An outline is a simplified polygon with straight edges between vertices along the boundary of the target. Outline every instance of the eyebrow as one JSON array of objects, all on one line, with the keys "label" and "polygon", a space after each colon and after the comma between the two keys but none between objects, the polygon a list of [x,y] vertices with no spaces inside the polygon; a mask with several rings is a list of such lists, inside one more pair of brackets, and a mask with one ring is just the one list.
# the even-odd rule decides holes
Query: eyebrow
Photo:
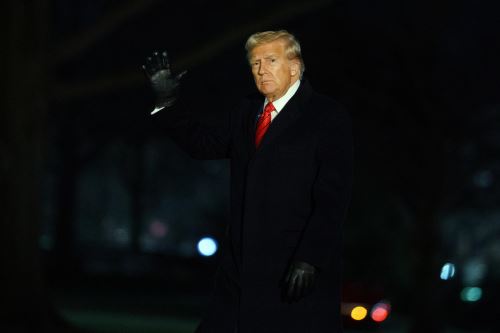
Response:
[{"label": "eyebrow", "polygon": [[267,59],[275,57],[277,57],[277,54],[274,53],[269,55],[263,56],[263,57],[258,59],[254,58],[251,59],[251,62],[253,62],[257,61],[261,59]]}]

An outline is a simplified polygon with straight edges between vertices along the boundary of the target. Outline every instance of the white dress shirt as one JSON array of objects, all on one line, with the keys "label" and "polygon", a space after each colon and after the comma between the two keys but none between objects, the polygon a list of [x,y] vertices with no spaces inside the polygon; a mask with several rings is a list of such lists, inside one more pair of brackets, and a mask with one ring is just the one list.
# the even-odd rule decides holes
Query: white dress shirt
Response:
[{"label": "white dress shirt", "polygon": [[[291,86],[290,86],[286,93],[283,96],[276,100],[271,103],[275,106],[275,110],[271,112],[271,122],[275,118],[297,91],[300,85],[300,80],[298,80]],[[263,109],[268,102],[267,97],[264,102]]]}]

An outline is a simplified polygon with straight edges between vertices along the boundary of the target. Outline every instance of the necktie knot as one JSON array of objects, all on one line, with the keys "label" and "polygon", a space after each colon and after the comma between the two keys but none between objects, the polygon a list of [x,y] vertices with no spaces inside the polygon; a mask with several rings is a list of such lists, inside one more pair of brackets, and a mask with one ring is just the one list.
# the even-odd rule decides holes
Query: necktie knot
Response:
[{"label": "necktie knot", "polygon": [[275,108],[273,104],[271,103],[273,102],[268,102],[265,107],[264,109],[264,113],[270,113],[275,110]]}]

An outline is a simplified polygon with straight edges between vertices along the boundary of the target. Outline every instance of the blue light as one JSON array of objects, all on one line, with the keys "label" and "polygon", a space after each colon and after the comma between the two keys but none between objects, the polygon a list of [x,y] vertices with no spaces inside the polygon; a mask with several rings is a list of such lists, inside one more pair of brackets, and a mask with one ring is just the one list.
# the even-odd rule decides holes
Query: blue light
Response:
[{"label": "blue light", "polygon": [[197,247],[199,252],[202,256],[212,256],[216,252],[218,247],[217,243],[213,238],[209,237],[206,237],[201,239],[198,243]]},{"label": "blue light", "polygon": [[445,263],[442,268],[441,270],[440,277],[443,280],[448,280],[454,277],[455,273],[455,265],[451,263]]},{"label": "blue light", "polygon": [[478,287],[466,287],[462,290],[461,295],[461,297],[462,301],[467,302],[475,302],[480,300],[482,296],[482,289]]}]

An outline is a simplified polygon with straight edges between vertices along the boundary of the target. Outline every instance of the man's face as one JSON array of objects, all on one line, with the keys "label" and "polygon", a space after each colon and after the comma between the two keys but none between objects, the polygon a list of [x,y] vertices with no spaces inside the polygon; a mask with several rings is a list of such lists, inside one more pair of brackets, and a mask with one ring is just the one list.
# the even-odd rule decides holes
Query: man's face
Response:
[{"label": "man's face", "polygon": [[258,90],[271,102],[283,96],[291,85],[298,80],[300,72],[299,60],[295,59],[289,60],[286,55],[285,50],[285,43],[281,40],[276,40],[271,42],[257,46],[250,52],[250,64],[252,69],[252,73]]}]

